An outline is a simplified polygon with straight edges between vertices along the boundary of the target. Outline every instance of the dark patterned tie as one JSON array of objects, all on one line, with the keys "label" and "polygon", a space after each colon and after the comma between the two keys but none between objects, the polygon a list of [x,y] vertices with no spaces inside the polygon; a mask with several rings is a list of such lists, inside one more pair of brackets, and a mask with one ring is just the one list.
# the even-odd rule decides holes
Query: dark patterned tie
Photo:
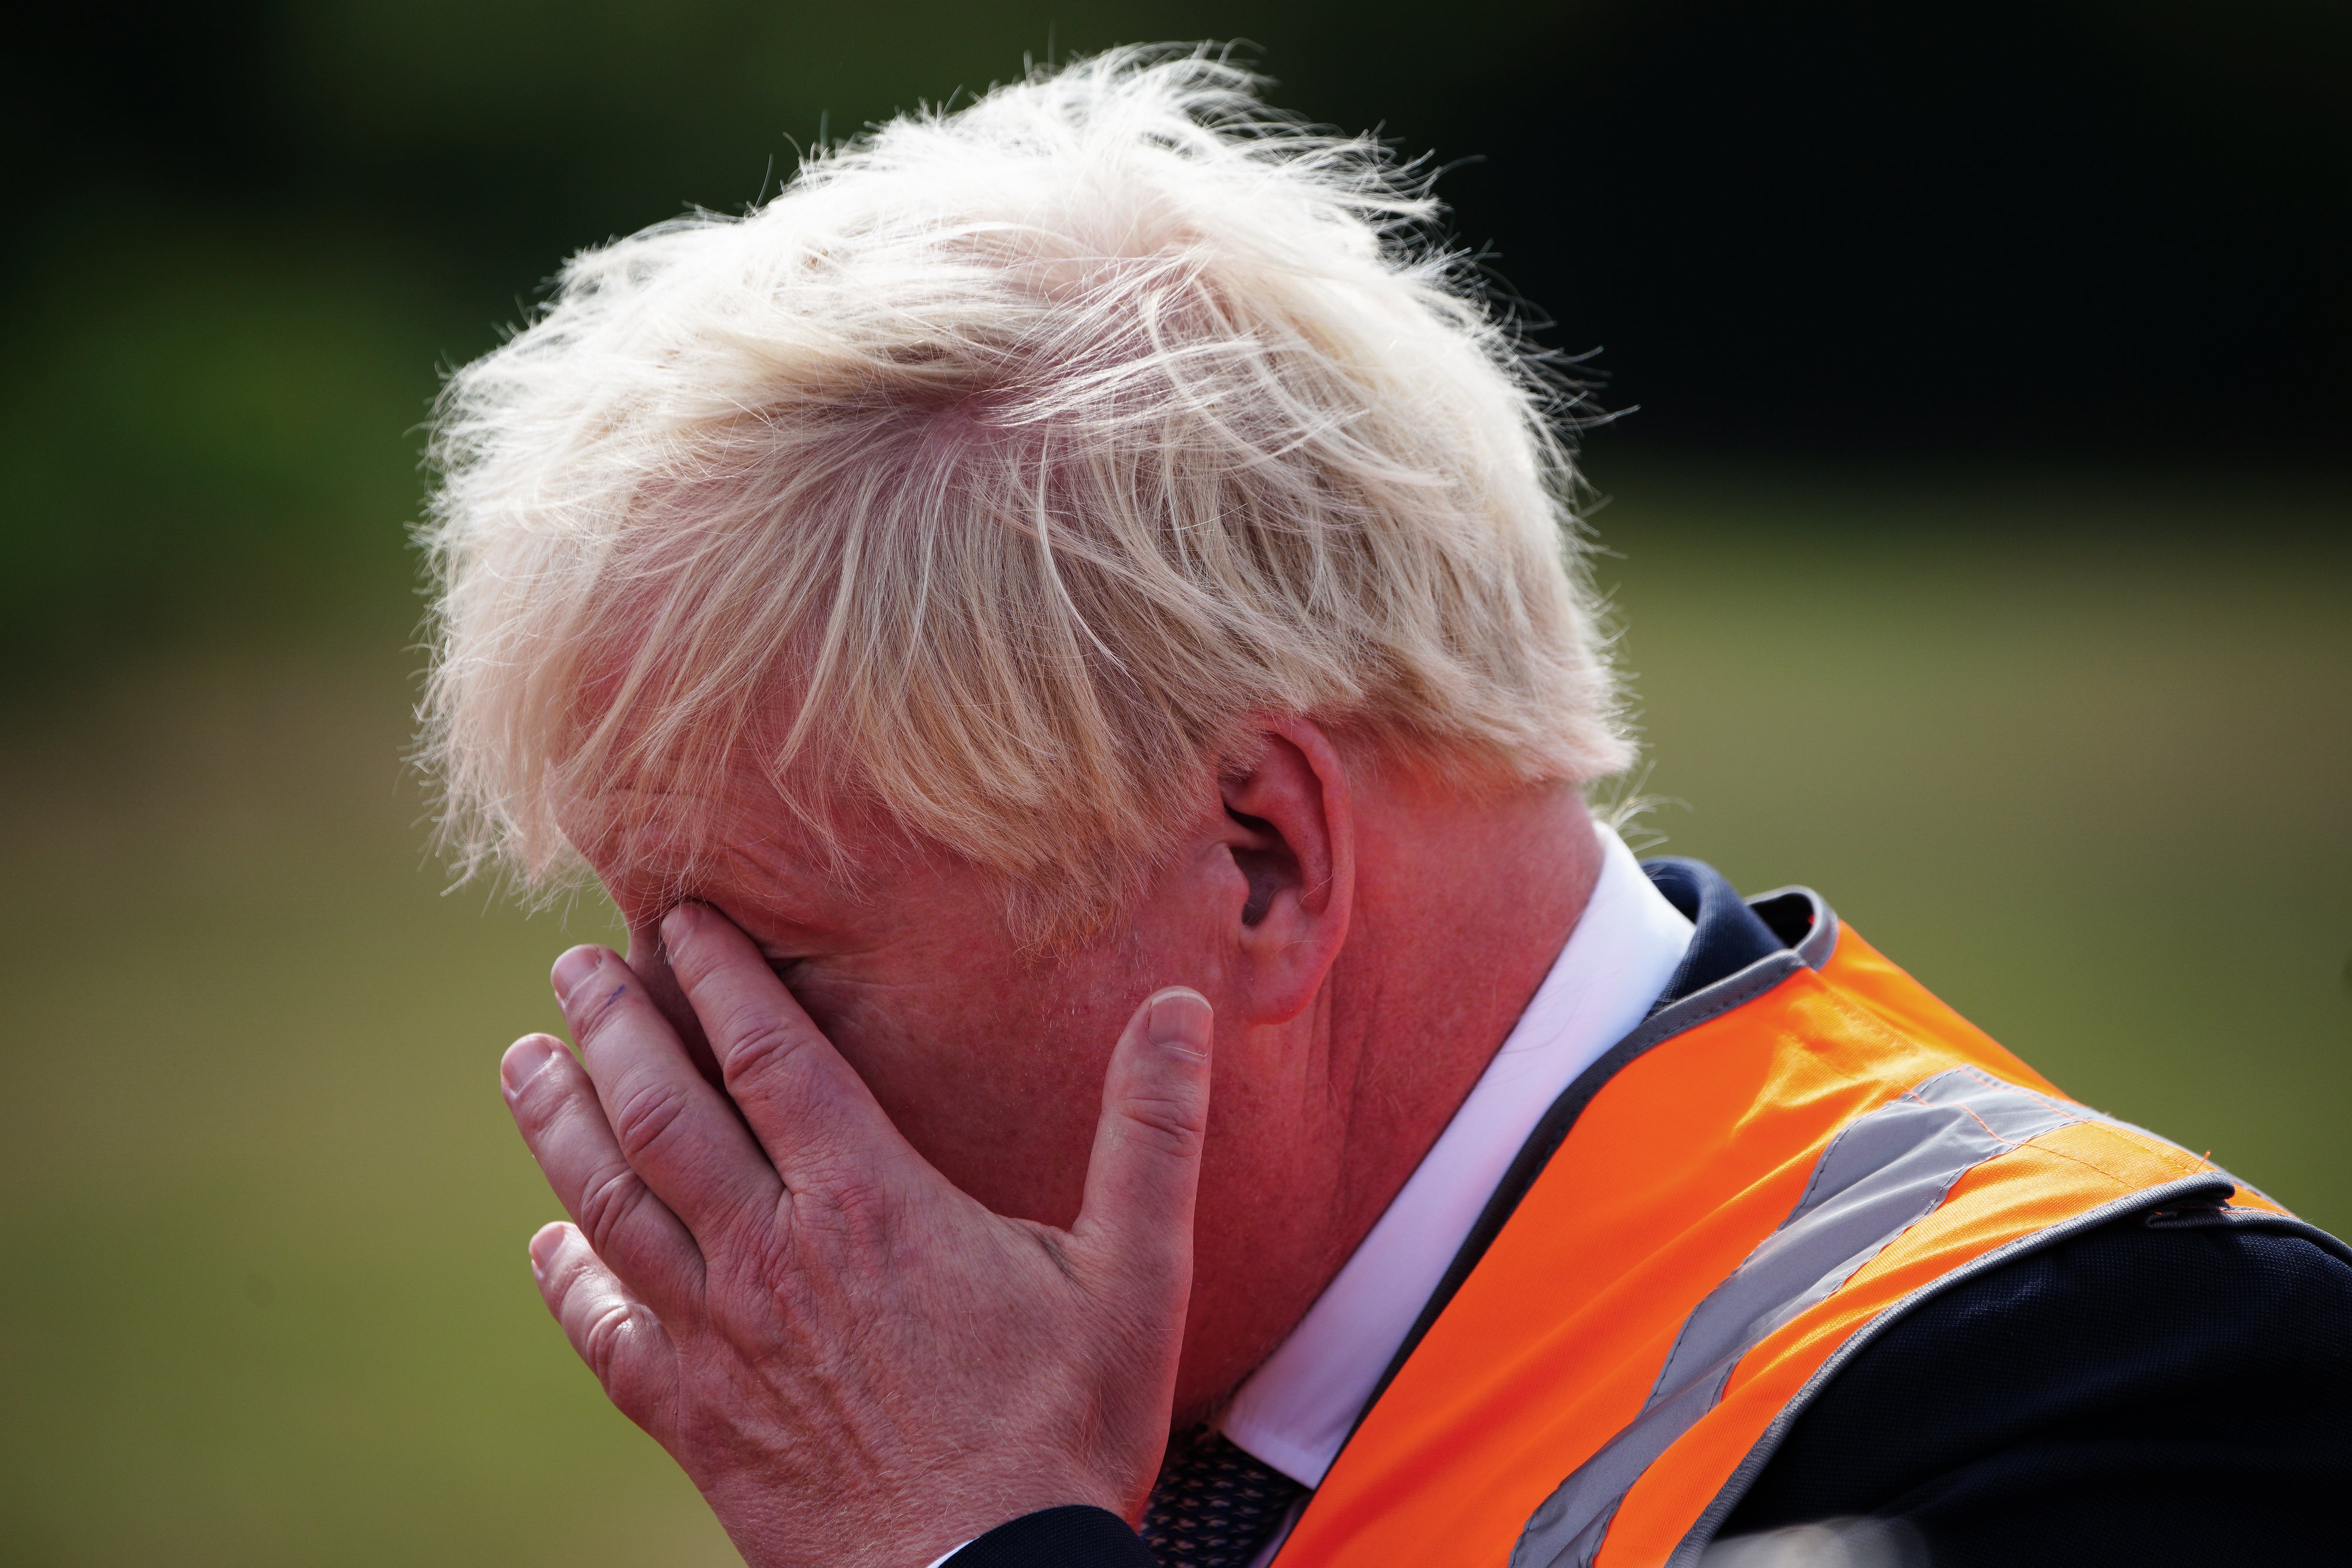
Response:
[{"label": "dark patterned tie", "polygon": [[1213,1430],[1172,1445],[1151,1494],[1141,1528],[1142,1537],[1163,1568],[1247,1568],[1307,1488],[1266,1466]]}]

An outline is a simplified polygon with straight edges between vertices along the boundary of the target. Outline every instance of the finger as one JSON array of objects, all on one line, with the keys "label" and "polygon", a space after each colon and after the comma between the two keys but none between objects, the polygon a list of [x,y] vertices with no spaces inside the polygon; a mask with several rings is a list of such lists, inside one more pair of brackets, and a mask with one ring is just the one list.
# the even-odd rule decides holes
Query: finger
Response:
[{"label": "finger", "polygon": [[1206,999],[1189,988],[1172,988],[1157,992],[1137,1009],[1113,1054],[1074,1240],[1118,1269],[1133,1291],[1181,1301],[1190,1286],[1193,1212],[1209,1103],[1213,1013]]},{"label": "finger", "polygon": [[533,1236],[530,1249],[533,1271],[544,1300],[575,1352],[593,1373],[614,1406],[667,1448],[675,1433],[678,1366],[674,1341],[658,1317],[600,1260],[579,1230],[569,1225],[551,1224]]},{"label": "finger", "polygon": [[751,1220],[771,1222],[782,1194],[780,1179],[722,1092],[703,1079],[636,975],[607,949],[588,945],[567,951],[557,962],[551,977],[621,1155],[698,1239],[712,1240]]},{"label": "finger", "polygon": [[800,1187],[851,1176],[871,1181],[917,1158],[865,1084],[806,1014],[748,936],[718,912],[690,903],[670,912],[662,927],[671,964],[705,1028],[731,1097],[787,1186]]},{"label": "finger", "polygon": [[676,1033],[698,1070],[713,1085],[723,1089],[723,1079],[701,1024],[668,962],[657,919],[649,918],[631,923],[624,962],[644,985],[656,1008]]},{"label": "finger", "polygon": [[640,1293],[667,1306],[681,1305],[698,1295],[704,1270],[698,1244],[677,1217],[656,1197],[623,1155],[587,1074],[559,1040],[540,1033],[515,1041],[501,1062],[502,1087],[519,1129],[565,1211],[579,1224],[596,1253],[626,1276]]}]

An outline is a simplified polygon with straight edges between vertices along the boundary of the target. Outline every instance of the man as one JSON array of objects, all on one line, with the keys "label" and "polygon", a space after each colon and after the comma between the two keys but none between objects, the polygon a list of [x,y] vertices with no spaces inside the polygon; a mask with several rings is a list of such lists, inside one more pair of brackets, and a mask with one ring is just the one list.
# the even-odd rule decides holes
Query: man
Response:
[{"label": "man", "polygon": [[571,1218],[531,1242],[541,1292],[611,1397],[683,1465],[753,1564],[1654,1564],[1755,1550],[1936,1563],[2284,1560],[2325,1556],[2352,1458],[2352,1253],[2199,1158],[2076,1104],[1933,999],[1801,890],[1746,901],[1695,862],[1636,863],[1580,794],[1632,758],[1571,528],[1545,381],[1417,233],[1433,208],[1366,143],[1319,140],[1266,114],[1245,76],[1201,55],[1119,52],[830,151],[756,214],[670,224],[577,257],[540,319],[452,382],[438,427],[436,660],[426,716],[460,857],[543,881],[584,862],[629,921],[629,956],[576,947],[553,972],[579,1058],[545,1035],[515,1043],[501,1074],[520,1126]]}]

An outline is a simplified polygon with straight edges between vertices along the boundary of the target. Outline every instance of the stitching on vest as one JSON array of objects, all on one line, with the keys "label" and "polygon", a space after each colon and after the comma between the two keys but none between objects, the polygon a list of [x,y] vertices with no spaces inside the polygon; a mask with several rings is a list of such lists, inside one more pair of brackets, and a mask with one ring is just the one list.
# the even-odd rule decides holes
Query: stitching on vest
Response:
[{"label": "stitching on vest", "polygon": [[[1972,1107],[1961,1102],[1957,1107],[1978,1124],[1989,1138],[2011,1150],[2024,1147],[2032,1139],[2020,1140],[2005,1137],[1997,1131]],[[2078,1121],[2071,1120],[2063,1125],[2080,1124]]]},{"label": "stitching on vest", "polygon": [[[1667,1375],[1674,1367],[1676,1357],[1698,1314],[1698,1307],[1705,1304],[1706,1297],[1703,1296],[1684,1316],[1672,1343],[1659,1367],[1643,1404],[1643,1413],[1658,1403],[1664,1389]],[[1768,1236],[1764,1241],[1759,1241],[1739,1266],[1735,1264],[1734,1272],[1754,1256],[1771,1237]],[[1601,1445],[1602,1449],[1615,1440],[1614,1435]],[[1727,1378],[1729,1368],[1725,1372]],[[1601,1450],[1595,1449],[1596,1455]],[[1773,1234],[1778,1234],[1778,1227]],[[1614,1512],[1613,1505],[1610,1512]]]},{"label": "stitching on vest", "polygon": [[[1846,1124],[1815,1158],[1813,1167],[1803,1191],[1789,1216],[1783,1218],[1780,1226],[1784,1227],[1798,1214],[1802,1213],[1811,1203],[1831,1164],[1831,1157],[1848,1136],[1862,1118],[1858,1116],[1849,1120]],[[1912,1097],[1913,1092],[1907,1091],[1896,1099]]]},{"label": "stitching on vest", "polygon": [[[2191,1155],[2168,1140],[2106,1116],[2075,1102],[2057,1100],[2035,1091],[2024,1090],[2061,1109],[2079,1113],[2074,1124],[2097,1125],[2126,1136],[2127,1140],[2139,1145],[2143,1152],[2160,1158],[2177,1156],[2189,1162],[2189,1167],[2176,1180],[2200,1175],[2228,1175],[2209,1160]],[[2074,1163],[2102,1176],[2122,1188],[2131,1188],[2132,1180],[2087,1157],[2028,1139],[2040,1153]]]},{"label": "stitching on vest", "polygon": [[[1974,1064],[1964,1064],[1954,1070],[1991,1087],[2000,1088],[2032,1096],[2074,1118],[2068,1125],[2095,1124],[2126,1135],[2145,1152],[2159,1157],[2177,1155],[2187,1158],[2190,1167],[2182,1176],[2202,1173],[2223,1174],[2210,1160],[2192,1155],[2178,1145],[2138,1128],[2117,1122],[2084,1105],[2002,1080]],[[2014,1149],[2031,1145],[2044,1155],[2074,1163],[2102,1176],[2120,1188],[2130,1189],[2134,1182],[2095,1160],[2039,1143],[2042,1134],[2029,1140],[2004,1139],[1963,1103],[1960,1108],[1968,1111],[1991,1138]]]},{"label": "stitching on vest", "polygon": [[[2132,1185],[2130,1179],[2089,1158],[2053,1147],[2040,1147],[2039,1152],[2077,1164],[2106,1178],[2119,1186],[2127,1187]],[[2193,1155],[2187,1155],[2190,1168],[2183,1174],[2182,1179],[2198,1175],[2223,1175],[2220,1168]],[[2145,1151],[2160,1156],[2168,1151],[2160,1145]]]},{"label": "stitching on vest", "polygon": [[[2037,1092],[1998,1079],[1971,1064],[1964,1063],[1944,1070],[1891,1097],[1887,1104],[1909,1101],[1927,1108],[1933,1105],[1919,1093],[1926,1082],[1948,1076],[1959,1075],[1971,1078],[1985,1087],[2019,1092],[2053,1104],[2053,1109],[2065,1110]],[[1870,1113],[1865,1112],[1849,1121],[1815,1158],[1814,1166],[1801,1198],[1780,1223],[1783,1228],[1810,1206],[1822,1179],[1832,1166],[1832,1155]],[[2024,1141],[2004,1138],[1963,1102],[1955,1107],[1967,1113],[1993,1140],[2011,1148],[2022,1146]]]},{"label": "stitching on vest", "polygon": [[[2168,1141],[2084,1105],[1995,1076],[1974,1063],[1963,1063],[1949,1071],[1966,1071],[1990,1087],[2000,1087],[2029,1094],[2090,1122],[2140,1136],[2149,1153],[2161,1154],[2168,1150],[2186,1154]],[[1901,1046],[1906,1040],[1874,1014],[1851,1001],[1837,986],[1824,986],[1823,993],[1829,1002],[1855,1023],[1873,1031],[1883,1040]],[[2036,1145],[2043,1152],[2090,1169],[2120,1187],[2130,1188],[2133,1181],[2091,1160],[2061,1150]],[[2197,1166],[2206,1172],[2219,1171],[2210,1161],[2198,1160]]]}]

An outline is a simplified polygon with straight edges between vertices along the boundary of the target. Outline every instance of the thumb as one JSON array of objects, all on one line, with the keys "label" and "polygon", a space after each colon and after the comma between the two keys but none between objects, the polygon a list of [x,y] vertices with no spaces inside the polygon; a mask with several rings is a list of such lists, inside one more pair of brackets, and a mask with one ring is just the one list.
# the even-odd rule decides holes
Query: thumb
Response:
[{"label": "thumb", "polygon": [[1209,1101],[1213,1013],[1206,998],[1188,988],[1171,987],[1148,997],[1129,1020],[1111,1059],[1075,1239],[1125,1276],[1130,1287],[1181,1303],[1189,1292],[1194,1203]]}]

